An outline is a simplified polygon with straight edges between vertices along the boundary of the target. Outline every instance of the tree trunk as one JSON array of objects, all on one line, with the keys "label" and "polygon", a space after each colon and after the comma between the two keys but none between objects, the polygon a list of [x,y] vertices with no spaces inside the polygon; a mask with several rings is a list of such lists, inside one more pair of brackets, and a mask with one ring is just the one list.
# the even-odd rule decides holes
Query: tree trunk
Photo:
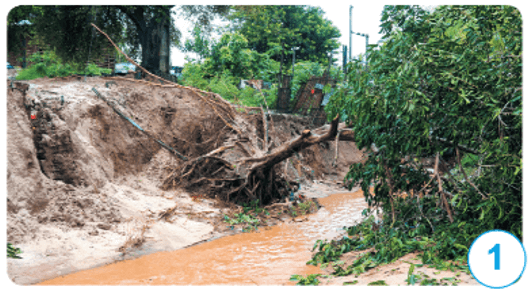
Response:
[{"label": "tree trunk", "polygon": [[[141,45],[142,57],[141,66],[150,72],[157,73],[160,71],[161,59],[161,48],[162,50],[162,55],[167,59],[163,62],[168,65],[164,70],[167,74],[169,71],[169,29],[171,22],[170,11],[171,7],[159,7],[154,16],[151,16],[149,20],[146,20],[146,14],[153,13],[153,12],[142,6],[137,6],[132,9],[128,7],[119,7],[133,22],[137,28]],[[162,48],[163,40],[166,45],[166,48]]]},{"label": "tree trunk", "polygon": [[160,39],[155,28],[148,26],[145,33],[144,31],[140,37],[142,50],[142,58],[141,65],[147,70],[151,72],[156,72],[159,68],[160,58],[159,60],[160,43]]}]

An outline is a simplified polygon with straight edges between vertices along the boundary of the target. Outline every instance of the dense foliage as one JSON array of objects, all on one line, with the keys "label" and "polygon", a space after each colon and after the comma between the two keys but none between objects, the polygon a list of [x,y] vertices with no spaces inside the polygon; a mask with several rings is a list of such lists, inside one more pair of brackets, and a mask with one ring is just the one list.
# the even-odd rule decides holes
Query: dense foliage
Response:
[{"label": "dense foliage", "polygon": [[273,50],[272,58],[279,61],[283,49],[285,49],[284,62],[289,62],[292,57],[291,47],[300,47],[296,52],[296,59],[301,60],[319,62],[327,65],[329,54],[340,46],[337,40],[340,36],[340,31],[333,25],[331,21],[324,18],[324,12],[320,7],[287,5],[283,6],[268,5],[266,6],[233,6],[234,11],[229,15],[231,29],[240,33],[247,38],[250,48],[260,53],[264,53]]},{"label": "dense foliage", "polygon": [[[219,41],[212,41],[208,47],[204,47],[203,56],[203,60],[188,60],[183,69],[183,78],[179,81],[186,85],[213,92],[220,94],[224,98],[236,103],[247,106],[274,105],[276,98],[277,85],[273,85],[271,89],[263,90],[260,92],[248,87],[240,90],[238,86],[241,80],[255,79],[267,81],[272,81],[279,68],[278,63],[271,59],[268,54],[261,54],[248,48],[248,42],[245,37],[237,33],[226,33],[221,37]],[[199,39],[199,34],[195,36]]]},{"label": "dense foliage", "polygon": [[[279,63],[273,60],[270,52],[260,53],[249,48],[248,40],[239,33],[224,33],[218,41],[204,39],[199,30],[194,29],[194,38],[186,43],[189,50],[200,54],[201,60],[189,59],[184,68],[181,82],[187,85],[218,93],[225,99],[248,106],[259,106],[265,104],[262,92],[266,97],[268,107],[274,107],[277,95],[277,74],[279,70]],[[294,75],[292,69],[284,72],[293,76],[291,83],[291,95],[293,99],[304,84],[313,76],[321,76],[327,71],[328,67],[319,62],[305,61],[300,61],[295,64]],[[260,92],[249,88],[239,89],[240,80],[257,79],[272,83],[271,88]],[[333,66],[329,68],[331,77],[339,80],[343,79],[343,73],[338,67]]]},{"label": "dense foliage", "polygon": [[[369,218],[360,224],[347,229],[349,237],[336,241],[317,241],[314,249],[319,249],[308,264],[333,263],[334,275],[359,274],[378,265],[392,262],[408,253],[419,252],[423,263],[439,269],[468,270],[465,264],[469,247],[475,238],[487,230],[503,229],[522,239],[522,105],[521,101],[522,71],[521,15],[515,8],[504,6],[441,6],[430,14],[418,7],[386,7],[382,15],[382,32],[386,35],[381,47],[372,46],[368,56],[369,64],[368,71],[359,63],[350,65],[347,85],[332,97],[327,109],[330,115],[343,114],[352,125],[359,148],[366,148],[369,156],[366,162],[353,165],[346,177],[350,187],[360,184],[370,206],[382,206],[384,213],[381,223]],[[369,249],[345,269],[335,263],[344,252]],[[414,285],[416,278],[412,264],[407,283]],[[422,284],[440,284],[434,279],[423,279]]]},{"label": "dense foliage", "polygon": [[[31,24],[26,25],[25,28],[31,36],[31,40],[42,47],[46,47],[50,46],[58,56],[67,61],[80,62],[86,62],[90,53],[93,57],[97,57],[102,51],[101,49],[108,46],[108,41],[101,35],[94,35],[90,23],[94,23],[102,28],[118,42],[122,42],[122,36],[121,34],[123,26],[118,10],[100,6],[17,6],[10,11],[8,17],[15,21],[19,19],[28,20]],[[13,25],[8,25],[8,34],[12,33],[16,34],[20,26],[16,26],[13,21]],[[11,43],[8,47],[17,46],[20,42],[13,38]]]},{"label": "dense foliage", "polygon": [[[445,221],[451,223],[475,223],[478,229],[475,234],[492,229],[503,229],[522,237],[522,100],[522,67],[521,16],[516,8],[508,6],[440,6],[432,14],[415,7],[387,7],[382,14],[382,31],[385,35],[384,44],[369,51],[369,70],[365,72],[359,64],[353,64],[347,87],[333,97],[328,109],[331,116],[343,111],[352,123],[358,148],[367,148],[370,156],[366,162],[352,166],[346,178],[351,186],[360,183],[370,205],[381,204],[386,212],[392,215],[395,223],[401,216],[396,208],[397,195],[407,192],[409,201],[417,197],[434,198],[442,209]],[[427,157],[432,157],[431,163],[438,161],[438,166],[427,165]],[[420,214],[416,217],[424,223],[427,219]],[[372,184],[374,189],[373,194],[368,190]]]},{"label": "dense foliage", "polygon": [[25,39],[33,34],[34,26],[30,25],[34,20],[41,12],[41,8],[34,6],[21,6],[14,7],[9,13],[7,19],[7,44],[8,52],[13,52],[17,54],[21,53],[25,46],[28,46],[32,44],[25,44]]}]

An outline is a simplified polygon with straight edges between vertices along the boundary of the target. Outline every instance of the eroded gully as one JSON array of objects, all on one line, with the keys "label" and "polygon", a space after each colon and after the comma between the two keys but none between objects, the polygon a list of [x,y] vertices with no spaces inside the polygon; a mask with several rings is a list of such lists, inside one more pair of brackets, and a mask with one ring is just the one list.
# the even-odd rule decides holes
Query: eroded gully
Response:
[{"label": "eroded gully", "polygon": [[260,228],[259,232],[246,233],[228,236],[187,248],[169,252],[160,252],[144,256],[137,259],[122,261],[94,269],[82,271],[43,282],[37,285],[292,285],[289,279],[292,274],[309,274],[322,272],[318,267],[305,264],[312,256],[311,248],[317,239],[330,239],[345,233],[342,227],[352,225],[360,219],[362,210],[366,207],[362,190],[351,193],[333,194],[318,200],[323,207],[315,214],[299,217],[297,222],[291,222],[267,228]]}]

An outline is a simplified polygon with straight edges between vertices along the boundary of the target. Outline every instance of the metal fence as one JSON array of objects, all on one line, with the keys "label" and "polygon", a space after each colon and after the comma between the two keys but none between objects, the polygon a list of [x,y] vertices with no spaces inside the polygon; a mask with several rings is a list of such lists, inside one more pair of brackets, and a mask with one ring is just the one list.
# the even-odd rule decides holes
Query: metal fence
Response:
[{"label": "metal fence", "polygon": [[320,126],[326,123],[327,120],[322,103],[324,99],[323,87],[328,84],[335,86],[336,81],[327,76],[310,78],[306,85],[298,90],[295,101],[291,102],[291,90],[287,86],[286,81],[291,79],[291,75],[283,78],[282,88],[278,89],[278,98],[276,108],[277,113],[287,113],[310,117],[312,126]]}]

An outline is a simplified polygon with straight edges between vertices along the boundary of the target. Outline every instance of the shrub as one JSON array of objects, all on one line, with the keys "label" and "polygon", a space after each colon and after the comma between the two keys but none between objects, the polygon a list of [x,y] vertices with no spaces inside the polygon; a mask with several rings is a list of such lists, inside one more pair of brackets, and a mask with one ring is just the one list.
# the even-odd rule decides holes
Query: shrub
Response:
[{"label": "shrub", "polygon": [[29,57],[28,61],[32,64],[28,67],[20,71],[15,79],[20,80],[30,80],[43,77],[62,77],[69,76],[74,74],[95,75],[109,74],[113,71],[109,69],[100,68],[96,65],[92,63],[85,67],[81,64],[69,63],[64,63],[51,51],[46,51],[41,54],[37,52]]}]

